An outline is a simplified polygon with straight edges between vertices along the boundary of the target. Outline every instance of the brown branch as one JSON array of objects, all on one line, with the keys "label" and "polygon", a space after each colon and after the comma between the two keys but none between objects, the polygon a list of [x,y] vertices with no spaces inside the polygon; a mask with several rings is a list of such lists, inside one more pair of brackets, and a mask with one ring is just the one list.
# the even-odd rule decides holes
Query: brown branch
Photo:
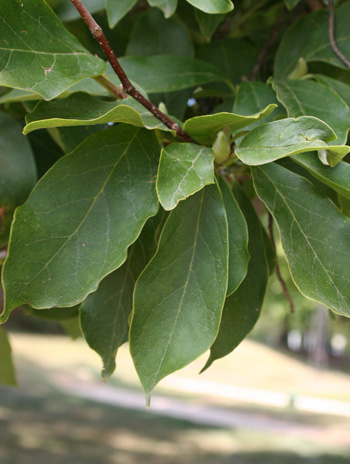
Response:
[{"label": "brown branch", "polygon": [[92,35],[96,39],[122,84],[122,90],[127,94],[131,96],[147,109],[166,126],[172,130],[174,130],[180,138],[186,142],[196,143],[178,124],[161,111],[138,91],[131,83],[120,64],[103,32],[102,28],[98,25],[82,2],[81,0],[71,0],[72,3],[77,10],[88,27]]},{"label": "brown branch", "polygon": [[334,10],[334,4],[333,0],[329,0],[328,2],[329,6],[329,38],[331,45],[332,48],[334,52],[345,65],[349,68],[350,68],[350,62],[339,49],[335,41],[334,30],[335,17]]},{"label": "brown branch", "polygon": [[291,296],[287,288],[287,286],[281,274],[277,258],[276,250],[276,246],[274,237],[273,226],[273,218],[270,212],[269,214],[269,219],[268,226],[271,243],[276,257],[275,259],[276,271],[276,275],[279,281],[282,288],[284,294],[290,306],[291,312],[294,313],[295,309],[293,301]]},{"label": "brown branch", "polygon": [[261,50],[256,63],[251,74],[251,80],[256,81],[261,68],[263,65],[270,49],[274,43],[280,31],[288,12],[287,8],[284,6],[277,21],[269,37],[263,46]]}]

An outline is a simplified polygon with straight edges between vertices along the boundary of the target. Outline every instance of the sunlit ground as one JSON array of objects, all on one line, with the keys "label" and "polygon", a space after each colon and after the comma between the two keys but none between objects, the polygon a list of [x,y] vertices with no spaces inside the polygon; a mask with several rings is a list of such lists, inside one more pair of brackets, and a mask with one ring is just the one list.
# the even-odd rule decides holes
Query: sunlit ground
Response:
[{"label": "sunlit ground", "polygon": [[[229,357],[215,364],[201,376],[197,374],[203,365],[206,357],[163,381],[156,390],[150,412],[143,407],[143,398],[126,347],[119,353],[117,372],[105,387],[99,381],[100,360],[82,341],[73,342],[64,337],[11,334],[11,340],[18,371],[19,388],[0,388],[0,464],[134,464],[138,463],[173,464],[181,463],[226,464],[298,464],[302,463],[333,464],[350,464],[350,416],[310,412],[293,408],[299,397],[312,395],[322,400],[334,399],[344,402],[350,402],[350,376],[339,372],[319,372],[295,359],[248,340]],[[120,407],[82,398],[79,392],[82,387],[87,391],[96,389],[105,401],[114,387],[125,393],[131,392],[142,410],[125,409]],[[195,421],[165,417],[167,407],[185,411],[190,414],[197,414]],[[277,393],[276,398],[291,398],[290,404],[270,406],[273,391]],[[211,424],[216,417],[233,419],[234,425],[226,426]],[[201,413],[207,412],[211,413],[201,422]],[[161,403],[164,410],[157,412],[157,401]],[[270,393],[265,399],[263,391]]]}]

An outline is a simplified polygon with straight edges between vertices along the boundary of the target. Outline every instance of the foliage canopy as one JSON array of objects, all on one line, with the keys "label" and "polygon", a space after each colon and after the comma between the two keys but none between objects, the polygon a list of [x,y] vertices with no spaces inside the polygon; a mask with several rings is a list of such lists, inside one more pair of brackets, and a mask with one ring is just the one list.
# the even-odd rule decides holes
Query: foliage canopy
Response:
[{"label": "foliage canopy", "polygon": [[[210,350],[210,356],[204,368],[232,351],[251,331],[259,317],[269,277],[276,266],[272,226],[268,237],[267,212],[277,226],[293,280],[302,294],[344,316],[350,317],[350,179],[347,142],[350,125],[350,40],[349,35],[350,1],[336,1],[334,42],[331,34],[333,2],[286,0],[242,0],[236,3],[229,0],[85,0],[86,5],[106,35],[132,85],[119,80],[96,42],[104,43],[100,27],[92,26],[92,36],[78,12],[80,0],[0,0],[0,244],[3,258],[2,277],[4,308],[0,318],[5,323],[13,309],[21,305],[31,316],[73,323],[79,321],[84,338],[103,360],[102,377],[107,378],[114,372],[117,349],[128,340],[133,361],[148,398],[158,381]],[[1,382],[14,383],[11,353],[4,329],[0,329]]]}]

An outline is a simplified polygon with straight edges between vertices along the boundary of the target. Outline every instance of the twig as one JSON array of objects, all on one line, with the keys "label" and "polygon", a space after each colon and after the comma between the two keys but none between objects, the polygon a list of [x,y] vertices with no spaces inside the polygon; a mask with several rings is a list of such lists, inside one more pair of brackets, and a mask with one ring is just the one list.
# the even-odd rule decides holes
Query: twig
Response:
[{"label": "twig", "polygon": [[100,46],[121,82],[123,91],[134,98],[154,115],[158,119],[165,125],[172,130],[174,130],[180,138],[186,142],[196,143],[178,124],[162,112],[139,92],[131,83],[126,75],[103,32],[102,28],[98,25],[82,2],[81,0],[71,0],[72,3],[77,10],[88,27],[93,36],[98,42]]},{"label": "twig", "polygon": [[291,312],[294,313],[295,309],[293,301],[291,296],[287,288],[287,286],[281,274],[278,262],[277,260],[276,247],[274,236],[273,227],[273,218],[270,212],[269,214],[269,219],[268,226],[270,238],[274,252],[276,257],[275,261],[276,269],[276,274],[282,288],[284,294],[290,306]]},{"label": "twig", "polygon": [[119,88],[103,75],[99,75],[101,76],[94,77],[94,80],[98,82],[100,84],[118,99],[124,99],[128,97],[128,95],[126,94]]},{"label": "twig", "polygon": [[253,69],[251,76],[251,80],[254,81],[257,79],[260,70],[266,59],[268,53],[270,49],[274,43],[278,35],[286,17],[288,11],[286,7],[283,7],[279,17],[273,29],[271,34],[263,46],[261,50],[256,63]]},{"label": "twig", "polygon": [[333,0],[328,0],[329,10],[329,41],[330,39],[331,46],[334,52],[345,65],[349,68],[350,68],[350,62],[339,49],[335,41],[334,30],[335,17],[334,10],[334,5]]}]

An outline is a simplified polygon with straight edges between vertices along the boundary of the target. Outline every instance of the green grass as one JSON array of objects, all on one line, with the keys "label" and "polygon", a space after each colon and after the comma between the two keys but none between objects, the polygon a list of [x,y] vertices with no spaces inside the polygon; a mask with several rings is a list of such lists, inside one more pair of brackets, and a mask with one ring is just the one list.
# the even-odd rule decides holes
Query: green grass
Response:
[{"label": "green grass", "polygon": [[[193,424],[187,421],[166,418],[145,410],[139,412],[103,405],[61,393],[55,385],[55,376],[66,376],[78,383],[95,383],[99,375],[99,358],[80,343],[76,343],[62,337],[44,337],[12,334],[12,342],[21,385],[15,389],[0,387],[0,464],[230,464],[350,464],[350,419],[346,418],[302,413],[287,409],[267,408],[248,403],[217,399],[213,396],[195,396],[178,392],[173,388],[164,386],[158,391],[199,404],[213,404],[221,408],[247,414],[253,417],[290,421],[299,432],[258,430],[243,428],[224,428]],[[239,384],[244,385],[243,371],[252,379],[253,375],[244,363],[249,361],[250,354],[257,350],[264,355],[265,369],[269,369],[281,361],[279,353],[267,351],[259,345],[250,343],[241,353],[242,372],[238,371],[238,361],[226,360],[224,368],[217,367],[210,380],[221,381],[232,380],[233,372],[228,372],[228,363],[235,370]],[[119,375],[113,380],[127,388],[137,389],[136,378],[132,370],[125,349],[119,359]],[[325,379],[336,391],[341,389],[349,379],[329,372],[330,379],[323,373]],[[272,387],[265,372],[261,384],[250,387]],[[198,370],[186,370],[176,375],[187,377],[191,375],[197,377]],[[291,360],[290,368],[296,378],[299,364]],[[314,433],[304,435],[299,431],[310,426]],[[288,358],[283,355],[284,368],[282,374],[288,371]],[[300,375],[304,375],[308,368],[301,365]]]}]

